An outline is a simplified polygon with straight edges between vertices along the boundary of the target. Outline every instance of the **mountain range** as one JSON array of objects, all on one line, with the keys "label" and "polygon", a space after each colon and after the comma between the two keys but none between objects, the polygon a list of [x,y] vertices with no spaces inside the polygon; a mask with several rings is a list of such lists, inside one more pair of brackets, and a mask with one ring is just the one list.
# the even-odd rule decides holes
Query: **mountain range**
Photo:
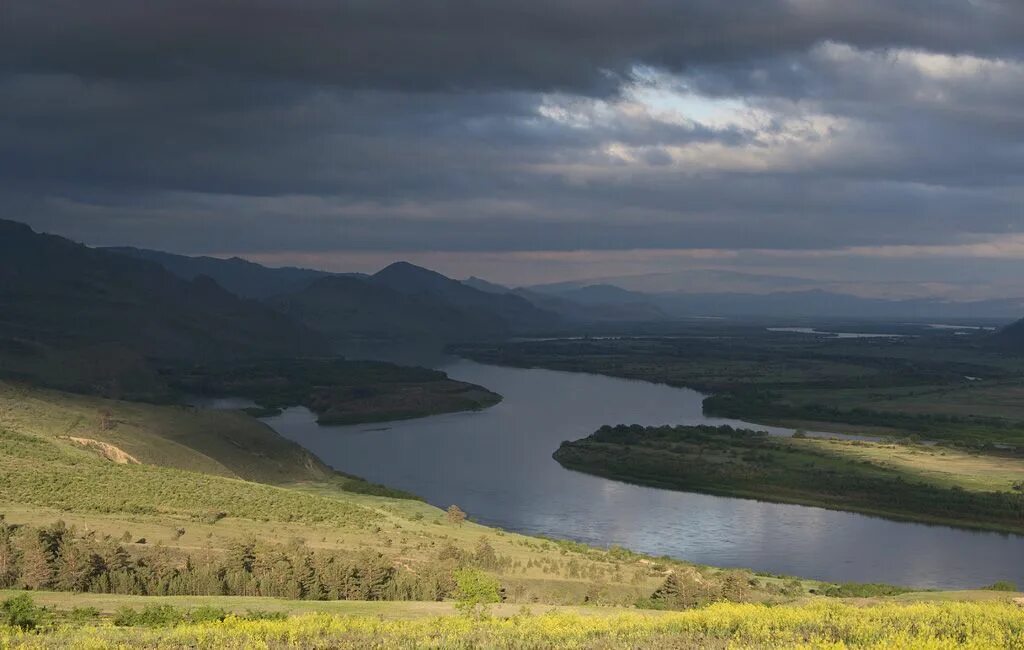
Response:
[{"label": "mountain range", "polygon": [[336,354],[351,340],[422,340],[440,346],[453,341],[501,338],[559,326],[561,318],[518,295],[481,291],[432,271],[400,261],[373,275],[332,273],[300,268],[270,268],[238,258],[191,257],[135,248],[91,248],[57,236],[38,233],[19,222],[0,220],[0,346],[23,359],[17,363],[4,356],[5,374],[30,373],[52,354],[82,356],[82,366],[101,366],[113,359],[183,361]]},{"label": "mountain range", "polygon": [[[71,381],[101,384],[112,377],[129,378],[137,390],[153,383],[154,362],[188,362],[345,354],[356,343],[370,341],[385,347],[411,341],[427,343],[440,351],[447,343],[585,331],[587,324],[664,322],[693,317],[799,317],[921,319],[1017,318],[1024,309],[1023,301],[1010,299],[969,302],[870,299],[815,290],[762,293],[644,293],[605,283],[576,283],[510,288],[475,277],[462,282],[406,262],[397,262],[372,275],[331,273],[301,268],[270,268],[238,258],[191,257],[134,248],[94,249],[57,236],[37,233],[21,223],[0,220],[0,368],[6,376],[59,376]],[[993,340],[1010,349],[1024,348],[1023,322],[1008,328]]]},{"label": "mountain range", "polygon": [[107,252],[155,262],[181,278],[191,281],[199,277],[208,277],[239,296],[256,299],[338,343],[345,349],[351,340],[415,340],[439,343],[486,338],[497,338],[551,327],[559,324],[559,317],[516,295],[483,291],[430,270],[405,262],[396,262],[372,275],[353,273],[340,274],[294,267],[270,268],[238,258],[191,257],[137,248],[105,248]]}]

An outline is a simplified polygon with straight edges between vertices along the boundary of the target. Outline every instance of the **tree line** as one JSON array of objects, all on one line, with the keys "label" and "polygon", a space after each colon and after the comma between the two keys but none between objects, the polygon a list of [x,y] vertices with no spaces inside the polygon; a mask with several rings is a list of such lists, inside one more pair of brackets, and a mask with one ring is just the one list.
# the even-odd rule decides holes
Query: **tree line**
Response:
[{"label": "tree line", "polygon": [[143,552],[129,553],[124,541],[91,532],[82,533],[60,521],[41,527],[8,524],[0,517],[0,588],[106,593],[133,595],[214,595],[259,596],[316,600],[443,600],[457,590],[456,571],[468,567],[497,571],[510,561],[497,555],[489,543],[482,539],[473,553],[450,545],[440,548],[433,560],[412,567],[400,564],[372,549],[351,552],[312,550],[299,543],[280,545],[251,540],[234,542],[225,550],[185,554],[157,543]]}]

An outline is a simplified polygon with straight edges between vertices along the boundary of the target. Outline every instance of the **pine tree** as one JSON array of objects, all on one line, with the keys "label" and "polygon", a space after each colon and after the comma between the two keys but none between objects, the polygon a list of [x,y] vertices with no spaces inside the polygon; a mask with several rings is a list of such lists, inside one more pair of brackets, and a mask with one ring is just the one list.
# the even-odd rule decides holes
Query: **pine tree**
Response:
[{"label": "pine tree", "polygon": [[94,555],[84,541],[74,539],[70,536],[64,536],[60,542],[55,563],[54,580],[54,587],[59,590],[80,592],[86,590],[96,571],[98,562],[94,559]]},{"label": "pine tree", "polygon": [[674,603],[679,600],[683,592],[683,587],[677,574],[673,571],[668,574],[660,587],[652,594],[651,599],[654,600]]},{"label": "pine tree", "polygon": [[301,598],[309,600],[321,600],[325,597],[326,589],[320,576],[315,558],[312,553],[307,553],[302,557],[299,567],[299,582],[301,590]]},{"label": "pine tree", "polygon": [[53,571],[51,564],[51,557],[48,553],[46,544],[36,530],[30,530],[18,539],[18,549],[21,559],[20,584],[22,588],[35,590],[44,589],[52,585]]},{"label": "pine tree", "polygon": [[494,570],[498,568],[499,564],[499,560],[493,547],[489,542],[486,537],[481,536],[478,541],[473,557],[473,561],[478,567],[488,570]]}]

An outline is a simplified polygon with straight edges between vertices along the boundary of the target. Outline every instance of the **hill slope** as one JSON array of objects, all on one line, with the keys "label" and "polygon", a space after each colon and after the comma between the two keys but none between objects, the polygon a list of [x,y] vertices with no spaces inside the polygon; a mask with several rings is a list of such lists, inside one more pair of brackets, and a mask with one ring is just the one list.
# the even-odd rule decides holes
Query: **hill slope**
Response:
[{"label": "hill slope", "polygon": [[0,220],[0,338],[32,355],[33,343],[66,351],[108,345],[143,356],[167,359],[218,359],[253,356],[300,355],[322,351],[323,340],[305,328],[259,303],[238,298],[204,276],[189,282],[175,276],[157,264],[94,249],[57,236],[38,234],[23,224]]},{"label": "hill slope", "polygon": [[283,313],[328,336],[339,345],[351,339],[449,341],[474,339],[489,335],[500,335],[506,331],[504,322],[494,314],[466,312],[428,295],[409,295],[380,284],[354,277],[330,276],[317,280],[300,291],[272,298],[267,302]]}]

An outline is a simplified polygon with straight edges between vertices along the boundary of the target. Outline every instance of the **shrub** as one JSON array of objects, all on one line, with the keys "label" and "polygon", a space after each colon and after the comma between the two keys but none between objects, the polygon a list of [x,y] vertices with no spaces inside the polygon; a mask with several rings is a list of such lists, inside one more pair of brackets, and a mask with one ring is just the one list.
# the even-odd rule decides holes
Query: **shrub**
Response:
[{"label": "shrub", "polygon": [[276,611],[259,610],[249,609],[243,617],[240,617],[248,620],[259,621],[263,620],[270,621],[282,621],[287,619],[288,615],[284,612]]},{"label": "shrub", "polygon": [[184,618],[181,612],[171,605],[150,605],[139,611],[129,607],[122,607],[116,613],[113,622],[117,626],[170,627],[182,622]]},{"label": "shrub", "polygon": [[4,621],[7,625],[25,630],[33,630],[41,624],[44,614],[44,610],[36,605],[32,598],[25,593],[5,600],[0,606],[0,620]]},{"label": "shrub", "polygon": [[482,618],[487,615],[491,604],[500,602],[500,585],[497,579],[477,569],[463,568],[455,571],[454,576],[456,583],[456,606],[459,611],[469,616]]},{"label": "shrub", "polygon": [[71,622],[81,624],[94,621],[100,617],[100,611],[94,607],[76,607],[68,612],[67,617]]},{"label": "shrub", "polygon": [[1016,584],[1010,581],[1004,580],[1000,580],[988,586],[981,588],[985,590],[1008,592],[1014,592],[1018,591]]},{"label": "shrub", "polygon": [[189,623],[194,623],[220,622],[227,618],[228,612],[221,608],[210,606],[204,606],[190,610],[187,614],[185,618]]},{"label": "shrub", "polygon": [[841,583],[826,587],[822,592],[823,595],[833,597],[867,597],[890,596],[908,592],[910,590],[906,588],[882,583]]}]

